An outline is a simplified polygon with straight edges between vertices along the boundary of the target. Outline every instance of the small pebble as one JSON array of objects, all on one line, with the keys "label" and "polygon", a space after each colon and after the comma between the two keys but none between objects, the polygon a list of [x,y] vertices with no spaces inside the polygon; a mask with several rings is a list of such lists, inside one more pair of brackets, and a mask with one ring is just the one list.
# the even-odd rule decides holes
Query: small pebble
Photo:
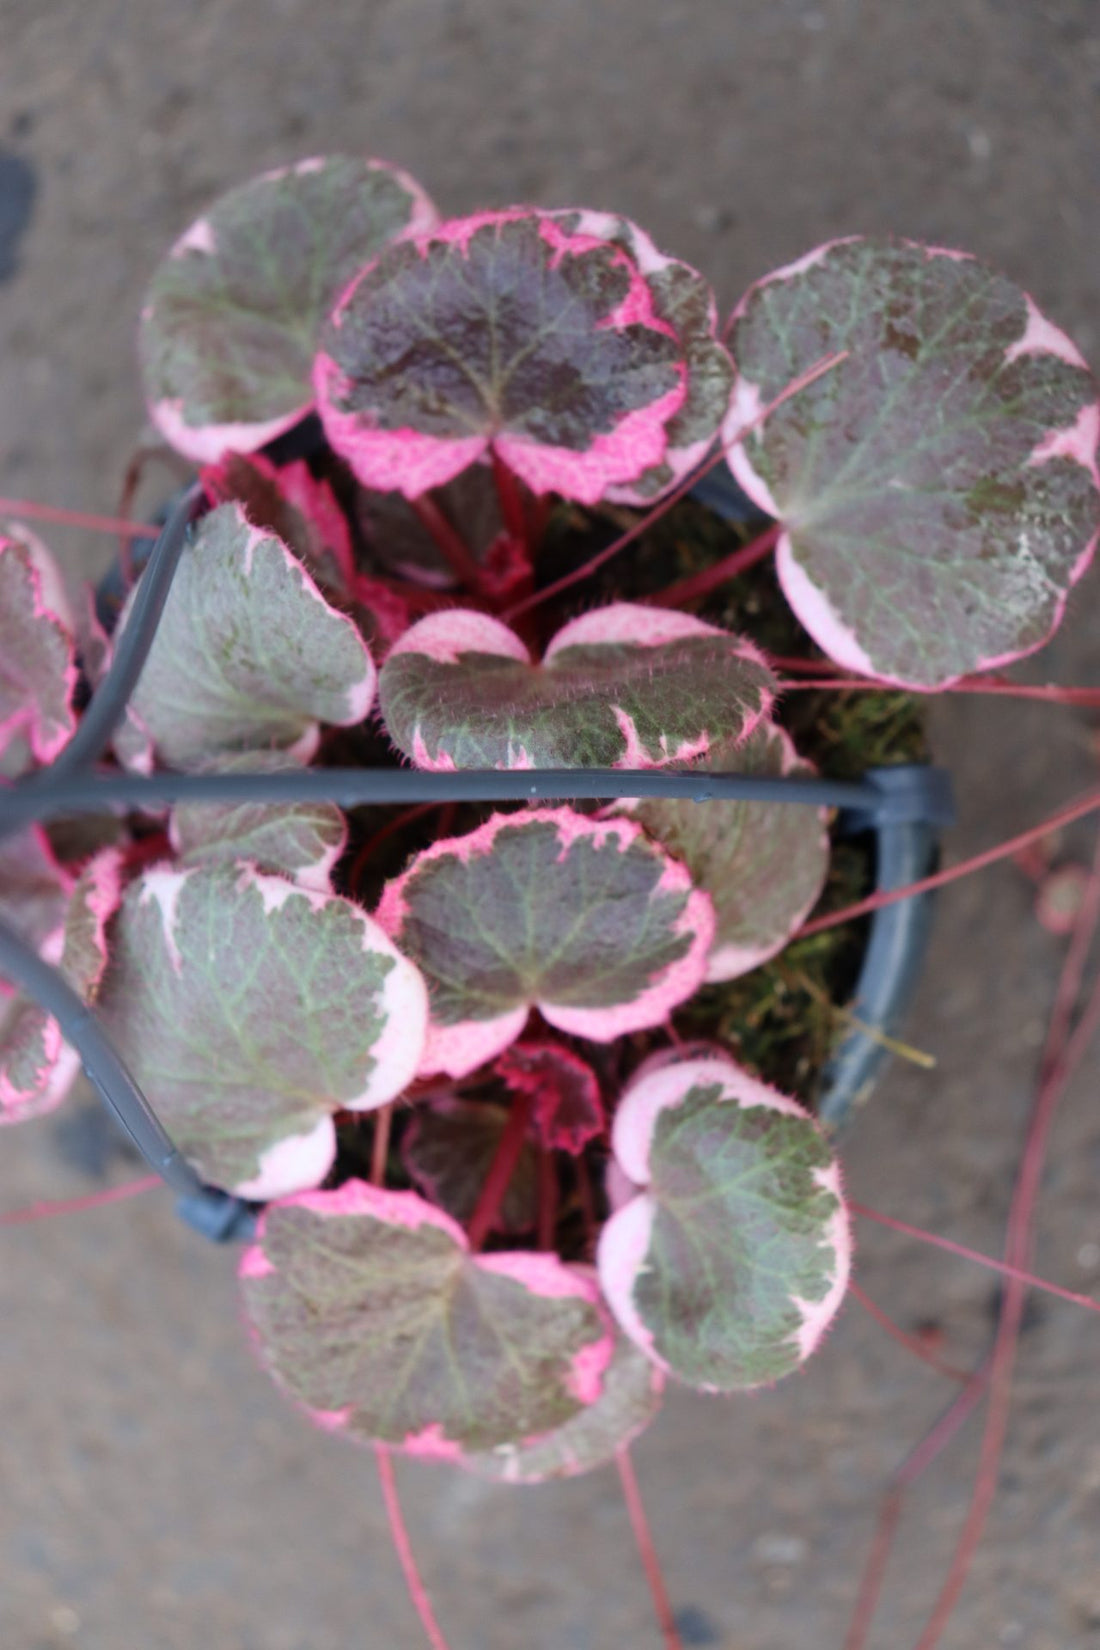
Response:
[{"label": "small pebble", "polygon": [[80,1630],[80,1618],[76,1612],[71,1606],[60,1604],[51,1608],[50,1615],[51,1625],[56,1632],[67,1637],[75,1635]]},{"label": "small pebble", "polygon": [[763,1564],[792,1566],[797,1565],[805,1559],[808,1549],[808,1543],[801,1537],[772,1533],[760,1536],[754,1543],[752,1548],[754,1559]]}]

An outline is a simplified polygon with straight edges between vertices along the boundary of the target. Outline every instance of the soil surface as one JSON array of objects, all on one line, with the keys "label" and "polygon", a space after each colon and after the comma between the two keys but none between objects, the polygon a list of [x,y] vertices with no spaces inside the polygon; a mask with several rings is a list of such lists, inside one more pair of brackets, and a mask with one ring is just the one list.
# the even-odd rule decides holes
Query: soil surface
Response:
[{"label": "soil surface", "polygon": [[[132,346],[144,282],[167,243],[217,191],[263,168],[330,148],[377,153],[406,165],[449,211],[521,200],[619,209],[707,273],[729,307],[752,278],[835,234],[885,229],[975,250],[1019,280],[1094,359],[1100,350],[1099,21],[1094,0],[744,0],[722,5],[673,0],[285,0],[169,6],[162,0],[0,0],[0,490],[91,510],[110,510],[143,420]],[[370,1456],[310,1430],[256,1368],[238,1323],[232,1257],[177,1225],[167,1196],[153,1194],[90,1214],[0,1233],[0,1643],[12,1650],[342,1650],[421,1643],[389,1543]],[[676,1394],[635,1454],[686,1645],[733,1650],[841,1649],[886,1478],[956,1390],[891,1340],[854,1299],[806,1373],[738,1402]],[[990,1252],[998,1249],[1061,943],[1037,927],[1023,874],[1003,865],[946,891],[909,1039],[938,1060],[933,1073],[895,1062],[844,1145],[847,1181],[855,1198]],[[454,1650],[599,1650],[660,1644],[613,1471],[541,1490],[495,1489],[441,1467],[399,1464],[413,1539]],[[947,1650],[1095,1650],[1100,1644],[1100,1325],[1083,1309],[1034,1296],[1022,1339],[1009,1440],[988,1533],[943,1644]],[[957,773],[961,817],[945,848],[953,860],[1030,823],[1095,780],[1095,738],[1084,715],[1042,706],[956,697],[933,712],[937,752]],[[955,1363],[974,1364],[988,1343],[998,1294],[991,1273],[862,1223],[857,1276],[870,1296]],[[1100,1289],[1100,1050],[1059,1113],[1043,1186],[1035,1266],[1078,1291]],[[908,1500],[871,1647],[917,1643],[968,1503],[981,1425],[973,1419]],[[0,1207],[84,1193],[141,1171],[114,1146],[86,1097],[45,1121],[5,1132],[0,1153]],[[1092,572],[1056,645],[1028,668],[1031,679],[1100,680],[1100,573]],[[74,573],[93,574],[114,554],[112,541],[60,529],[48,535]],[[1092,851],[1085,831],[1065,840],[1067,857]]]}]

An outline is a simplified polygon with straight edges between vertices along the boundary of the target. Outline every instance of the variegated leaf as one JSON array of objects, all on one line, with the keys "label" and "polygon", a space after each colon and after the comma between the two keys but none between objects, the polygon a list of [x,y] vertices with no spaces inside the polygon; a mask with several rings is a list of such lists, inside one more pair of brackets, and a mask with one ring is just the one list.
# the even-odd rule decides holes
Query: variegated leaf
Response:
[{"label": "variegated leaf", "polygon": [[434,224],[437,214],[418,185],[403,172],[377,161],[337,156],[311,159],[265,174],[230,190],[184,233],[153,275],[142,316],[141,356],[151,415],[171,445],[199,463],[217,460],[226,450],[253,451],[296,423],[312,405],[310,377],[320,325],[355,273],[395,237]]},{"label": "variegated leaf", "polygon": [[668,424],[686,402],[687,370],[683,345],[673,326],[659,315],[642,271],[626,249],[581,231],[570,233],[551,214],[523,208],[456,219],[390,247],[368,266],[340,301],[323,337],[315,378],[318,406],[330,442],[367,486],[399,490],[412,497],[452,479],[490,449],[536,493],[552,491],[583,502],[594,503],[614,484],[635,481],[668,454]]},{"label": "variegated leaf", "polygon": [[41,541],[21,530],[18,538],[0,534],[0,752],[21,735],[27,739],[34,758],[47,763],[66,744],[76,726],[71,702],[77,679],[71,623],[59,576]]},{"label": "variegated leaf", "polygon": [[664,1384],[663,1372],[639,1352],[627,1338],[618,1335],[599,1398],[562,1425],[541,1436],[462,1457],[461,1465],[478,1477],[501,1483],[532,1484],[579,1475],[611,1462],[619,1450],[627,1446],[644,1431],[659,1411]]},{"label": "variegated leaf", "polygon": [[644,1072],[624,1093],[613,1123],[612,1140],[618,1170],[641,1191],[618,1208],[601,1233],[598,1262],[603,1293],[621,1327],[656,1363],[686,1383],[711,1391],[734,1391],[770,1383],[796,1368],[818,1346],[846,1291],[851,1243],[836,1161],[815,1122],[796,1102],[762,1084],[725,1058],[665,1062]]},{"label": "variegated leaf", "polygon": [[242,865],[188,870],[155,867],[128,889],[112,933],[111,963],[98,1000],[104,1024],[175,1141],[207,1180],[257,1201],[321,1183],[336,1152],[333,1114],[339,1109],[368,1110],[391,1100],[410,1081],[423,1051],[427,1004],[421,976],[362,911],[343,898],[314,892]]},{"label": "variegated leaf", "polygon": [[322,587],[347,601],[352,596],[356,579],[351,530],[329,482],[316,479],[303,459],[278,467],[262,453],[242,454],[229,452],[216,464],[204,466],[200,477],[210,504],[240,503],[251,526],[265,530],[285,544]]},{"label": "variegated leaf", "polygon": [[470,1254],[461,1227],[413,1193],[384,1191],[353,1180],[336,1191],[307,1194],[274,1204],[263,1215],[256,1244],[245,1252],[240,1269],[246,1314],[264,1363],[278,1383],[324,1427],[361,1440],[382,1441],[415,1454],[451,1460],[549,1432],[598,1400],[614,1343],[592,1280],[549,1254],[517,1253]]},{"label": "variegated leaf", "polygon": [[716,337],[717,314],[713,290],[701,275],[685,263],[660,253],[647,234],[627,218],[591,211],[564,211],[553,215],[568,233],[586,233],[623,248],[637,265],[649,289],[655,314],[672,328],[682,347],[687,367],[687,393],[683,404],[667,425],[668,447],[664,459],[631,483],[609,488],[607,497],[620,503],[646,505],[658,499],[702,461],[711,447],[729,407],[733,373],[730,355]]},{"label": "variegated leaf", "polygon": [[[686,863],[694,882],[712,896],[717,927],[706,975],[708,981],[725,981],[753,969],[781,950],[811,910],[821,893],[829,864],[829,839],[821,809],[787,803],[734,802],[651,799],[620,802],[666,850]],[[730,741],[717,743],[699,767],[759,775],[813,774],[813,766],[799,758],[787,733],[773,724],[763,722],[740,747]]]},{"label": "variegated leaf", "polygon": [[[145,666],[129,704],[129,719],[116,745],[130,766],[149,768],[155,755],[166,766],[187,770],[199,767],[221,752],[276,748],[306,762],[317,748],[320,721],[350,726],[364,719],[373,701],[377,675],[369,651],[352,621],[327,604],[308,574],[280,540],[249,523],[240,506],[227,503],[201,518],[181,559]],[[119,621],[125,625],[133,597]]]},{"label": "variegated leaf", "polygon": [[[421,1193],[463,1226],[468,1224],[497,1151],[508,1119],[508,1110],[498,1105],[447,1095],[432,1095],[419,1101],[401,1139],[401,1155],[406,1168]],[[533,1143],[524,1143],[492,1229],[510,1234],[530,1231],[536,1224],[538,1209],[537,1159]]]},{"label": "variegated leaf", "polygon": [[686,869],[649,841],[639,826],[625,820],[597,822],[563,808],[496,815],[469,836],[439,841],[415,857],[407,872],[386,885],[376,919],[423,972],[430,996],[430,1027],[420,1072],[464,1076],[519,1037],[533,1005],[558,1029],[602,1042],[659,1022],[701,984],[714,929],[710,898],[694,889]]},{"label": "variegated leaf", "polygon": [[775,681],[753,643],[683,613],[618,602],[572,620],[551,640],[541,664],[533,664],[525,644],[507,626],[483,613],[458,609],[429,615],[407,630],[390,652],[380,676],[380,705],[387,730],[397,747],[419,767],[435,770],[476,767],[654,767],[706,753],[717,739],[744,740],[771,709]]},{"label": "variegated leaf", "polygon": [[846,669],[926,689],[1017,658],[1043,645],[1061,619],[1069,590],[1088,566],[1100,522],[1097,387],[1077,349],[1017,286],[971,257],[899,240],[854,238],[828,244],[752,286],[737,311],[730,341],[739,374],[724,437],[728,442],[799,376],[836,351],[848,357],[781,405],[729,455],[734,475],[752,498],[784,524],[776,555],[780,580],[795,612],[819,645]]}]

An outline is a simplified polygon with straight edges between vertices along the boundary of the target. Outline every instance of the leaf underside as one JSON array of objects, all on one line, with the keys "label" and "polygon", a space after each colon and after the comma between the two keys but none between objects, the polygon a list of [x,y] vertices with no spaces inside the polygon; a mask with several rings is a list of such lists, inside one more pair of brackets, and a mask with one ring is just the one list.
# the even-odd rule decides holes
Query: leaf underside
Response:
[{"label": "leaf underside", "polygon": [[336,1192],[276,1205],[267,1210],[257,1248],[241,1267],[245,1309],[266,1366],[284,1388],[324,1423],[362,1440],[376,1440],[445,1458],[513,1443],[564,1424],[599,1393],[599,1373],[584,1375],[586,1361],[603,1368],[610,1350],[608,1331],[595,1304],[595,1292],[552,1255],[470,1256],[459,1228],[412,1193],[383,1193],[354,1180]]},{"label": "leaf underside", "polygon": [[773,412],[730,457],[737,478],[784,526],[777,567],[794,610],[822,647],[841,664],[901,683],[931,687],[1032,651],[1049,638],[1100,524],[1095,462],[1097,436],[1096,385],[1074,348],[1012,283],[976,260],[885,238],[839,242],[752,287],[736,316],[731,343],[739,374],[726,435],[827,355],[848,350],[848,357]]}]

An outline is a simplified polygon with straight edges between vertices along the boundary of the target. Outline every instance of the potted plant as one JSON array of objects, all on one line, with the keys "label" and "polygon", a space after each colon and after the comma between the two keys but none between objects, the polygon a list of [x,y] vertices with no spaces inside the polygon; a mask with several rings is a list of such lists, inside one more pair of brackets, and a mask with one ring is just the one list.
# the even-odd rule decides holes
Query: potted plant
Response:
[{"label": "potted plant", "polygon": [[[41,541],[21,528],[0,543],[0,761],[0,974],[0,1119],[16,1123],[61,1103],[81,1058],[198,1219],[249,1238],[240,1266],[245,1314],[265,1367],[317,1425],[375,1446],[390,1489],[390,1450],[436,1457],[501,1481],[531,1482],[616,1460],[656,1412],[668,1379],[727,1394],[774,1382],[813,1353],[845,1296],[852,1239],[830,1124],[868,1081],[870,1056],[896,1032],[898,970],[874,1025],[843,1045],[843,1005],[867,946],[842,926],[928,871],[946,799],[913,771],[925,755],[918,701],[1040,648],[1091,557],[1098,517],[1096,385],[1074,346],[1011,282],[968,256],[902,240],[837,240],[754,284],[721,334],[708,284],[627,220],[595,211],[516,208],[442,220],[419,186],[393,166],[338,157],[306,161],[233,189],[187,230],[155,272],[142,318],[142,358],[153,421],[199,477],[175,502],[145,571],[74,614]],[[867,848],[829,839],[835,803],[849,825],[905,825],[909,847],[874,896]],[[72,813],[101,816],[96,841],[58,828]]]}]

